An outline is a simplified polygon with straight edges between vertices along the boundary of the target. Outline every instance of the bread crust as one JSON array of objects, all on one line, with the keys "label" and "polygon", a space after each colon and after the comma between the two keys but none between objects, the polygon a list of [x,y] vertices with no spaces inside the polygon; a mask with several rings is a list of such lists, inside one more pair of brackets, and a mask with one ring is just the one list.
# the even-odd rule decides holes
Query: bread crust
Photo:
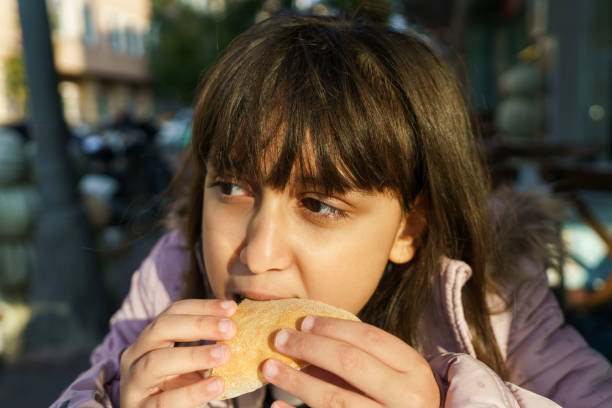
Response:
[{"label": "bread crust", "polygon": [[310,315],[326,316],[358,321],[357,317],[348,311],[334,307],[323,302],[306,299],[291,298],[277,300],[257,301],[246,299],[240,303],[236,312],[232,317],[237,326],[237,333],[232,339],[218,343],[227,343],[231,350],[231,357],[228,363],[212,370],[211,375],[219,376],[225,379],[225,391],[218,399],[222,400],[236,397],[245,393],[252,392],[267,383],[261,374],[260,366],[267,358],[275,358],[296,369],[300,369],[307,365],[305,362],[297,360],[276,352],[273,345],[274,336],[277,331],[284,328],[290,328],[298,330],[303,318]]}]

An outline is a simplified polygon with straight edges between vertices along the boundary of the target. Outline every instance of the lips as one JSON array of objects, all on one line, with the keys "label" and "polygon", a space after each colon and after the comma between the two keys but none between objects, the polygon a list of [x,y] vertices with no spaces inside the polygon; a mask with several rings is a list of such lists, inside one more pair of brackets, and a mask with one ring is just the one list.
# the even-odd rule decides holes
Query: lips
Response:
[{"label": "lips", "polygon": [[240,291],[233,294],[233,299],[238,303],[239,303],[246,298],[253,300],[263,301],[264,300],[273,300],[287,298],[285,295],[285,297],[267,293],[254,291],[250,291]]}]

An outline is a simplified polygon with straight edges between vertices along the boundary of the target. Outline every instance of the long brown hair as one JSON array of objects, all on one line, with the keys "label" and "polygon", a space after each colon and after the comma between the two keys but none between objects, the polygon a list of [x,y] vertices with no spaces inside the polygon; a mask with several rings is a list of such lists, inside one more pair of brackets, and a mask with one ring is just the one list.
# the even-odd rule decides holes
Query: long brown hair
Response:
[{"label": "long brown hair", "polygon": [[[488,180],[458,85],[449,69],[423,40],[387,28],[342,18],[293,16],[277,16],[252,27],[235,40],[205,76],[195,110],[190,156],[192,173],[184,233],[191,249],[200,239],[205,162],[209,162],[221,172],[229,170],[240,180],[262,182],[282,190],[298,170],[303,180],[314,183],[330,194],[356,188],[371,191],[390,191],[396,195],[406,212],[414,211],[417,198],[427,224],[414,259],[405,265],[389,264],[375,292],[360,314],[362,319],[396,335],[418,348],[417,325],[424,305],[429,299],[441,256],[464,260],[472,267],[473,275],[464,288],[463,301],[477,357],[505,378],[505,365],[493,333],[485,299],[487,291],[495,289],[488,283],[486,271],[492,253],[491,222],[487,208]],[[186,287],[186,296],[195,296],[205,287],[194,266]]]}]

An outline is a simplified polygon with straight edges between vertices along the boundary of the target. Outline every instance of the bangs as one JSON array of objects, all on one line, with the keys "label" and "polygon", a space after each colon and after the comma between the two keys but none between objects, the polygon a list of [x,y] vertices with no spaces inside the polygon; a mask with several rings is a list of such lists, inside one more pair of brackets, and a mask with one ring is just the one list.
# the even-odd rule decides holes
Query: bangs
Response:
[{"label": "bangs", "polygon": [[280,191],[290,185],[299,185],[305,187],[311,187],[326,194],[341,193],[351,190],[382,190],[397,186],[389,180],[382,168],[372,167],[371,154],[366,145],[362,145],[363,151],[354,148],[351,144],[341,143],[346,134],[354,136],[354,132],[340,133],[333,127],[329,118],[315,118],[300,122],[296,115],[286,118],[275,117],[278,122],[267,122],[266,129],[239,129],[238,133],[228,134],[214,139],[207,161],[220,175],[229,175],[256,185],[268,185]]},{"label": "bangs", "polygon": [[255,185],[268,185],[281,191],[291,184],[315,189],[329,195],[350,190],[369,190],[373,188],[371,184],[358,179],[353,170],[346,167],[336,149],[331,143],[329,135],[321,135],[324,137],[311,137],[313,131],[307,128],[291,132],[283,131],[290,125],[285,125],[267,133],[252,133],[235,138],[229,143],[224,139],[217,145],[213,145],[209,155],[208,162],[219,175],[228,175]]},{"label": "bangs", "polygon": [[414,191],[416,195],[416,180],[406,180],[405,175],[418,173],[418,160],[405,160],[414,150],[411,124],[406,121],[405,98],[395,86],[390,73],[394,71],[385,65],[385,45],[376,43],[377,39],[364,31],[358,40],[339,28],[318,22],[297,27],[292,32],[285,27],[277,37],[273,27],[267,27],[265,36],[257,37],[258,27],[231,47],[232,52],[224,56],[205,82],[194,123],[194,144],[200,163],[208,163],[221,174],[229,174],[241,180],[282,189],[293,183],[314,188],[329,195],[350,190],[381,191]]}]

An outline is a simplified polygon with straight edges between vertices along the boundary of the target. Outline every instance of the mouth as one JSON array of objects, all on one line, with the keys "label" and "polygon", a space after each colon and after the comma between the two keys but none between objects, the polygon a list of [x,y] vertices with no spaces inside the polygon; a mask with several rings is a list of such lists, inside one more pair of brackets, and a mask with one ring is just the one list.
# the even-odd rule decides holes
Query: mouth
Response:
[{"label": "mouth", "polygon": [[281,299],[286,297],[284,297],[271,294],[253,291],[240,291],[242,292],[237,292],[232,295],[232,299],[238,304],[244,300],[247,299],[258,301],[273,300]]}]

